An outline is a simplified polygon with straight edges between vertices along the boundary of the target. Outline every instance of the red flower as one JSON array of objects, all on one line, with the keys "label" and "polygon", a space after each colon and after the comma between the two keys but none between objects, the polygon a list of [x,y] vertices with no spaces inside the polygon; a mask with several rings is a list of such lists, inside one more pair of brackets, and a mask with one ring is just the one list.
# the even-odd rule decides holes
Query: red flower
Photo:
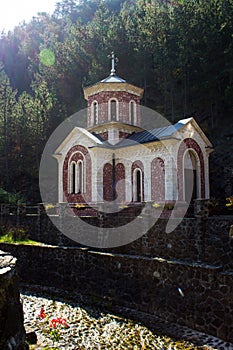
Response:
[{"label": "red flower", "polygon": [[41,308],[40,313],[38,317],[41,319],[44,319],[46,317],[46,313],[44,312],[44,308]]},{"label": "red flower", "polygon": [[50,322],[50,328],[56,328],[58,323],[59,324],[60,324],[68,328],[69,328],[69,326],[66,320],[59,317],[58,318],[52,319]]},{"label": "red flower", "polygon": [[57,326],[57,319],[52,319],[50,322],[50,328],[56,328]]}]

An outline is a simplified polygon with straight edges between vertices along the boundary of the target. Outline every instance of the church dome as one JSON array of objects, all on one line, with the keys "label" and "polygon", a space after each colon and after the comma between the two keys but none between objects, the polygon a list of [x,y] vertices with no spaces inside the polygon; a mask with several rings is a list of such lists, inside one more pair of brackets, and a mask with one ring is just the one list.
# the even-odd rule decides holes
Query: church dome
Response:
[{"label": "church dome", "polygon": [[[93,85],[84,88],[84,96],[88,103],[88,113],[87,128],[95,128],[101,125],[105,125],[110,123],[112,128],[112,123],[126,124],[135,127],[140,127],[140,101],[143,95],[143,89],[128,83],[127,81],[116,75],[115,64],[116,58],[114,53],[112,52],[110,56],[112,65],[110,75],[106,78]],[[121,127],[121,133],[123,132],[122,125]],[[120,131],[116,133],[120,135]]]}]

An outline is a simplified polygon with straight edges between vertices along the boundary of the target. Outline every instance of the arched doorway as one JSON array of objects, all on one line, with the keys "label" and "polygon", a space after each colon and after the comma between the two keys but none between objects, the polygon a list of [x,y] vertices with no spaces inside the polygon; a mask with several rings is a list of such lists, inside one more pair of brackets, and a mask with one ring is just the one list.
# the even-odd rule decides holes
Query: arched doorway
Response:
[{"label": "arched doorway", "polygon": [[184,200],[189,203],[193,200],[200,197],[200,166],[198,157],[194,150],[187,150],[184,155],[184,163],[183,161],[184,167]]}]

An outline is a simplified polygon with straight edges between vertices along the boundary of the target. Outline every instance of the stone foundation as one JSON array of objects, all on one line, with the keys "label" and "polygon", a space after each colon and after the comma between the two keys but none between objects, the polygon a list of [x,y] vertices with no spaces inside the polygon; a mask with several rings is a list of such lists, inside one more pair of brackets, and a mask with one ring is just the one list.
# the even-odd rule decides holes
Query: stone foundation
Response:
[{"label": "stone foundation", "polygon": [[[233,216],[212,217],[204,218],[196,216],[192,218],[184,218],[174,231],[166,234],[165,230],[168,220],[166,219],[159,219],[147,233],[135,241],[127,245],[112,249],[108,249],[109,252],[122,254],[139,255],[150,257],[156,256],[170,260],[180,260],[188,262],[200,262],[216,266],[221,266],[227,269],[233,269],[233,235],[229,234],[230,228],[233,222]],[[27,228],[31,239],[38,240],[46,244],[72,246],[81,246],[78,242],[74,242],[67,237],[60,233],[50,220],[46,214],[38,216],[20,216],[19,225]],[[103,221],[110,227],[116,227],[125,224],[127,218],[117,215]],[[91,217],[87,218],[83,217],[82,219],[92,225],[99,227],[99,221],[98,217]],[[18,225],[13,216],[5,218],[8,219],[2,225],[7,224]],[[80,218],[71,218],[75,227],[80,227],[79,222]],[[52,217],[57,223],[58,228],[60,217]],[[141,214],[139,209],[138,215]]]},{"label": "stone foundation", "polygon": [[132,255],[98,252],[86,248],[31,246],[1,244],[0,248],[9,251],[18,258],[19,274],[21,279],[24,283],[58,288],[70,291],[71,297],[73,291],[93,297],[93,300],[100,298],[109,304],[127,307],[159,316],[166,321],[186,326],[218,337],[227,341],[233,342],[233,271],[223,271],[222,267],[212,266],[201,263],[193,263]]}]

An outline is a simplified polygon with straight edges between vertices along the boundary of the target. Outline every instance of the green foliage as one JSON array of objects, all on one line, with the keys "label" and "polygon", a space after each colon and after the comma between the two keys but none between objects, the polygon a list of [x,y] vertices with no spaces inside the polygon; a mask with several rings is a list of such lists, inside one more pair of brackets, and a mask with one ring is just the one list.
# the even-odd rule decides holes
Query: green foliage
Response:
[{"label": "green foliage", "polygon": [[38,244],[38,242],[33,241],[29,239],[28,230],[28,228],[27,227],[19,226],[14,226],[16,227],[10,226],[12,227],[1,227],[0,232],[0,242],[3,243],[9,243],[34,244]]},{"label": "green foliage", "polygon": [[15,204],[24,203],[25,201],[26,200],[22,197],[21,193],[10,193],[6,191],[0,187],[0,203],[9,204]]},{"label": "green foliage", "polygon": [[13,185],[16,192],[22,191],[32,201],[39,201],[38,174],[40,159],[44,146],[50,134],[65,118],[86,106],[83,96],[83,86],[94,83],[107,76],[110,70],[108,55],[112,50],[116,52],[120,61],[117,68],[117,73],[128,81],[144,88],[143,103],[163,114],[172,121],[188,115],[195,116],[199,123],[206,121],[207,129],[221,127],[223,115],[226,121],[232,117],[233,77],[233,0],[183,0],[173,2],[161,0],[153,1],[133,0],[62,0],[57,3],[53,16],[42,12],[28,23],[17,26],[14,31],[1,36],[0,41],[0,158],[1,186],[9,191]]}]

